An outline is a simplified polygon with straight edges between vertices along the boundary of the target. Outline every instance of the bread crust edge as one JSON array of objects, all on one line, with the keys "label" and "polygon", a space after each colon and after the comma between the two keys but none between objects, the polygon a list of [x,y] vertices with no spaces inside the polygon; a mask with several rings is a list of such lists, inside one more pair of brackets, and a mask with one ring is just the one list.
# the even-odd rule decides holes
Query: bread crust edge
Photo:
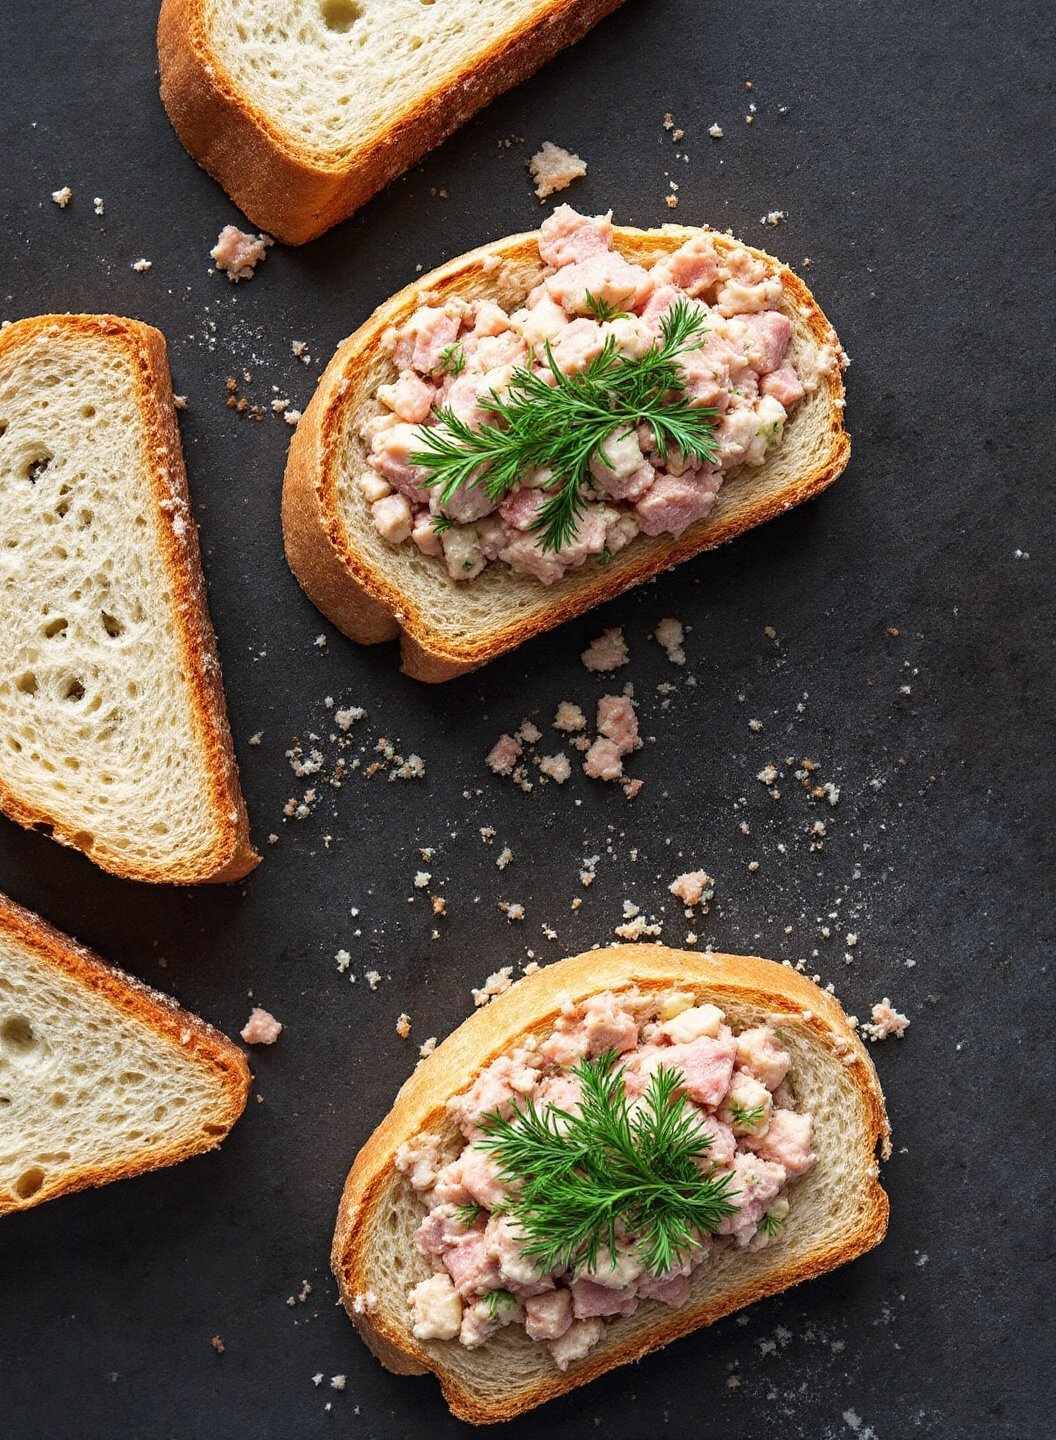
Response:
[{"label": "bread crust edge", "polygon": [[[513,1418],[752,1303],[836,1268],[879,1244],[886,1233],[890,1203],[878,1180],[877,1147],[885,1160],[890,1155],[890,1129],[883,1095],[872,1061],[838,1002],[799,972],[761,957],[679,951],[655,944],[625,944],[572,956],[518,981],[507,993],[465,1020],[412,1074],[400,1090],[392,1109],[360,1150],[347,1177],[339,1207],[331,1258],[342,1302],[362,1338],[385,1367],[399,1374],[435,1373],[451,1412],[460,1419],[481,1425]],[[794,1017],[835,1050],[841,1063],[853,1065],[864,1114],[863,1147],[859,1158],[866,1206],[853,1232],[842,1241],[759,1276],[726,1295],[678,1311],[661,1311],[645,1335],[591,1355],[564,1374],[556,1370],[546,1383],[509,1396],[497,1404],[482,1404],[475,1394],[444,1369],[440,1356],[415,1342],[406,1323],[401,1330],[380,1313],[357,1314],[354,1298],[366,1288],[362,1278],[370,1236],[364,1222],[384,1195],[399,1144],[439,1120],[446,1100],[463,1089],[475,1074],[529,1030],[542,1031],[558,1016],[562,992],[574,1001],[607,988],[643,981],[648,985],[693,985],[706,990],[721,1004],[724,994]]]},{"label": "bread crust edge", "polygon": [[26,1210],[52,1199],[166,1167],[218,1147],[244,1111],[252,1078],[246,1056],[232,1041],[202,1019],[178,1005],[175,1000],[107,962],[33,912],[0,893],[0,931],[18,945],[25,947],[85,988],[103,997],[118,1009],[149,1026],[163,1043],[176,1044],[184,1054],[190,1053],[218,1074],[222,1104],[214,1125],[197,1141],[189,1139],[142,1159],[71,1171],[59,1184],[45,1187],[27,1199],[0,1190],[0,1215]]},{"label": "bread crust edge", "polygon": [[[409,602],[390,578],[358,554],[340,518],[336,479],[345,408],[356,400],[356,361],[375,354],[385,331],[408,317],[422,292],[457,295],[469,277],[478,278],[486,260],[522,261],[537,245],[538,231],[488,243],[422,276],[389,299],[337,348],[300,420],[290,448],[283,491],[283,529],[288,561],[306,594],[323,614],[356,642],[369,644],[399,637],[403,672],[427,683],[443,682],[475,669],[528,640],[615,597],[671,567],[730,540],[820,493],[838,479],[849,461],[851,444],[843,423],[844,385],[839,371],[818,378],[826,399],[827,444],[823,458],[779,493],[765,498],[733,517],[703,519],[676,538],[638,538],[602,570],[573,572],[551,590],[552,604],[488,633],[487,637],[458,646],[439,636],[421,609]],[[790,303],[797,307],[818,347],[838,344],[834,329],[805,283],[777,259],[751,246],[744,247],[780,276]],[[666,226],[656,231],[614,226],[615,247],[632,259],[659,249],[674,250],[707,227]],[[736,242],[709,231],[720,248]]]}]

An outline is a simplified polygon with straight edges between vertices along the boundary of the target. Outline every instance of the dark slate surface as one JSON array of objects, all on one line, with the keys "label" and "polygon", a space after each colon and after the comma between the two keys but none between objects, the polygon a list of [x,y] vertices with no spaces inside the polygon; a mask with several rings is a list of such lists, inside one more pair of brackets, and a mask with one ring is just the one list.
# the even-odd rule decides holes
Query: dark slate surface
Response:
[{"label": "dark slate surface", "polygon": [[[42,0],[6,24],[0,93],[4,163],[0,316],[107,308],[153,321],[168,335],[176,388],[191,397],[181,424],[245,790],[264,865],[237,888],[184,893],[120,883],[41,837],[0,828],[1,888],[233,1033],[246,1019],[249,990],[286,1024],[280,1044],[253,1057],[259,1096],[223,1151],[168,1172],[45,1206],[0,1225],[0,1429],[23,1440],[75,1437],[447,1437],[460,1433],[430,1379],[395,1380],[372,1361],[336,1305],[326,1255],[345,1169],[415,1060],[393,1023],[407,1009],[418,1041],[455,1026],[495,965],[575,951],[610,937],[626,897],[664,920],[664,939],[679,944],[688,928],[665,883],[698,862],[718,878],[701,942],[806,962],[859,1014],[887,994],[913,1018],[908,1038],[875,1051],[895,1127],[889,1240],[854,1266],[750,1310],[507,1428],[513,1437],[942,1437],[1028,1440],[1052,1433],[1051,1256],[1052,606],[1050,350],[1052,220],[1043,203],[1051,50],[1036,6],[634,0],[577,48],[498,103],[356,217],[304,250],[274,249],[254,283],[233,288],[208,268],[207,249],[234,209],[175,141],[156,96],[152,5],[103,0],[87,8]],[[823,499],[452,686],[427,690],[399,676],[392,649],[359,650],[320,620],[284,567],[277,509],[288,429],[274,414],[256,424],[225,409],[225,376],[250,371],[249,399],[270,400],[273,384],[302,404],[336,342],[420,268],[539,220],[523,161],[544,137],[580,150],[592,168],[570,199],[644,225],[663,223],[669,173],[679,182],[679,221],[711,221],[801,263],[853,356],[848,417],[856,451],[845,479]],[[632,763],[647,785],[634,805],[582,777],[524,795],[483,770],[487,746],[530,711],[603,693],[577,656],[604,623],[625,625],[648,746]],[[302,823],[282,823],[283,802],[303,790],[284,758],[295,737],[328,736],[325,696],[366,707],[357,745],[388,735],[428,761],[423,785],[352,779]],[[776,803],[754,775],[787,755],[813,757],[842,798],[820,809],[789,776]],[[665,614],[689,623],[687,670],[673,670],[648,635]],[[450,909],[437,940],[414,877],[422,844]],[[580,857],[601,853],[595,886],[579,888]],[[829,825],[823,850],[812,852],[807,830],[819,814]],[[528,920],[513,928],[496,905],[520,899]],[[354,987],[334,966],[340,946],[353,952]],[[659,126],[665,109],[687,133],[680,147]],[[64,212],[48,196],[64,183],[76,194]],[[293,337],[309,341],[310,367],[290,355]],[[373,994],[361,978],[373,966],[389,975]],[[759,223],[771,208],[788,212],[776,231]],[[494,859],[507,842],[516,858],[503,874]]]}]

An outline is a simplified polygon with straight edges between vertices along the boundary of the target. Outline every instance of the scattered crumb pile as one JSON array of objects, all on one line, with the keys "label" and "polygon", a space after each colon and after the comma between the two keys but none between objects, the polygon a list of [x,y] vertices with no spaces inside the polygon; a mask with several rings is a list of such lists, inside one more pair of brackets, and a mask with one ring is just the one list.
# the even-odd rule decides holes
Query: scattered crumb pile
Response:
[{"label": "scattered crumb pile", "polygon": [[908,1017],[894,1009],[889,998],[885,997],[871,1009],[872,1022],[861,1025],[862,1032],[874,1043],[893,1036],[898,1039],[902,1039],[911,1022]]}]

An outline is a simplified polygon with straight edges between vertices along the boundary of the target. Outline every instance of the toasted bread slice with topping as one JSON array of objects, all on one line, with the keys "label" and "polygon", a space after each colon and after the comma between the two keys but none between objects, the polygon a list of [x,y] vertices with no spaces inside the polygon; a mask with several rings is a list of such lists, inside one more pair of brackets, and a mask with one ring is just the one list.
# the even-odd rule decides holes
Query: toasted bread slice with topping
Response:
[{"label": "toasted bread slice with topping", "polygon": [[166,997],[112,967],[23,908],[0,895],[0,1214],[25,1209],[57,1196],[164,1167],[219,1145],[244,1109],[251,1077],[244,1054],[222,1035]]},{"label": "toasted bread slice with topping", "polygon": [[[387,1367],[398,1374],[436,1373],[454,1415],[477,1424],[509,1419],[759,1299],[836,1268],[878,1244],[887,1230],[888,1200],[878,1181],[878,1146],[885,1159],[891,1148],[883,1096],[871,1061],[837,1001],[791,968],[758,958],[682,952],[654,945],[629,944],[568,958],[527,977],[466,1021],[423,1062],[403,1086],[392,1109],[359,1153],[345,1184],[331,1257],[344,1304],[364,1340]],[[530,1341],[521,1326],[511,1325],[473,1351],[454,1341],[415,1340],[406,1296],[410,1286],[434,1273],[414,1241],[424,1210],[408,1179],[394,1167],[398,1147],[425,1131],[455,1131],[445,1103],[466,1088],[480,1071],[526,1036],[549,1034],[565,1003],[634,985],[647,996],[675,988],[721,1008],[735,1030],[766,1022],[780,1029],[781,1045],[792,1054],[792,1077],[798,1103],[813,1116],[814,1169],[796,1182],[793,1205],[777,1240],[764,1250],[724,1248],[693,1273],[689,1301],[678,1310],[644,1301],[634,1314],[611,1319],[597,1348],[562,1374],[554,1365],[544,1345]]]},{"label": "toasted bread slice with topping", "polygon": [[[785,292],[781,308],[793,323],[789,354],[801,376],[810,376],[814,387],[795,407],[780,446],[758,467],[741,466],[726,477],[713,510],[678,537],[640,535],[604,566],[584,565],[550,587],[496,564],[469,582],[452,580],[441,561],[407,544],[392,547],[378,532],[356,480],[369,472],[361,425],[380,411],[376,390],[397,374],[383,340],[387,330],[404,325],[423,301],[494,299],[506,309],[515,309],[546,273],[538,254],[538,231],[502,239],[445,264],[395,295],[338,348],[300,422],[290,450],[283,495],[283,525],[288,562],[308,596],[336,626],[361,644],[400,639],[403,670],[422,681],[443,681],[470,670],[676,564],[720,544],[814,496],[836,480],[847,464],[851,444],[843,424],[844,392],[837,335],[804,283],[774,258],[744,245],[780,278]],[[651,232],[614,226],[614,248],[628,260],[648,267],[701,233],[700,229],[667,226]],[[712,240],[720,252],[738,243],[716,233]]]},{"label": "toasted bread slice with topping", "polygon": [[257,864],[239,784],[176,421],[164,338],[148,324],[112,316],[64,315],[21,320],[0,333],[0,809],[19,823],[82,850],[103,868],[130,879],[187,884],[237,879]]},{"label": "toasted bread slice with topping", "polygon": [[623,2],[617,0],[449,0],[433,9],[416,0],[314,0],[293,9],[281,0],[163,0],[158,33],[162,100],[181,142],[257,226],[291,245],[307,242],[350,214],[498,95],[519,83]]}]

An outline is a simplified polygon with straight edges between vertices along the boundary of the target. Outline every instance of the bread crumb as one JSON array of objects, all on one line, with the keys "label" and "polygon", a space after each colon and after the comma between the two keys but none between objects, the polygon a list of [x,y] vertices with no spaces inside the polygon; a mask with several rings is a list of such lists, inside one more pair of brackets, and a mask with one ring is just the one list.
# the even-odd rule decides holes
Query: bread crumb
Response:
[{"label": "bread crumb", "polygon": [[718,123],[714,123],[709,127],[708,134],[714,139],[719,139],[723,138],[723,131]]},{"label": "bread crumb", "polygon": [[513,859],[513,851],[507,846],[501,852],[496,861],[497,868],[504,871]]},{"label": "bread crumb", "polygon": [[376,1293],[369,1289],[364,1292],[356,1293],[352,1299],[352,1308],[354,1313],[358,1315],[371,1314],[377,1310],[379,1302]]},{"label": "bread crumb", "polygon": [[69,186],[65,186],[51,193],[51,199],[60,209],[65,209],[73,197],[73,191]]},{"label": "bread crumb", "polygon": [[[441,895],[430,895],[432,910],[434,916],[445,916],[447,912],[446,900]],[[434,939],[438,933],[434,931]]]},{"label": "bread crumb", "polygon": [[346,1387],[347,1377],[343,1374],[331,1376],[330,1382],[331,1388],[340,1391],[344,1391]]},{"label": "bread crumb", "polygon": [[778,777],[778,770],[772,763],[768,763],[756,776],[757,780],[768,786],[772,785]]},{"label": "bread crumb", "polygon": [[271,237],[264,234],[253,235],[242,231],[233,225],[226,225],[221,229],[216,243],[209,253],[219,271],[225,273],[229,281],[236,283],[241,280],[252,278],[255,268],[266,256],[266,251],[274,242]]},{"label": "bread crumb", "polygon": [[431,881],[432,877],[430,872],[419,870],[416,874],[414,880],[414,886],[418,889],[423,889],[427,888]]},{"label": "bread crumb", "polygon": [[131,267],[135,272],[144,273],[148,271],[152,268],[152,261],[145,258],[141,258],[132,263]]},{"label": "bread crumb", "polygon": [[610,672],[628,664],[629,656],[622,627],[614,627],[605,630],[603,634],[590,643],[581,656],[582,663],[590,672]]},{"label": "bread crumb", "polygon": [[619,938],[630,941],[636,941],[645,936],[655,937],[661,935],[662,925],[658,922],[649,923],[643,915],[635,914],[634,918],[616,927],[613,933]]},{"label": "bread crumb", "polygon": [[419,1054],[422,1058],[426,1058],[434,1052],[438,1043],[437,1037],[433,1036],[424,1041],[419,1048]]},{"label": "bread crumb", "polygon": [[179,411],[186,411],[188,403],[188,397],[185,395],[174,395],[173,400],[174,408]]},{"label": "bread crumb", "polygon": [[219,1355],[224,1353],[226,1348],[223,1339],[218,1335],[214,1335],[211,1339],[210,1343],[215,1352]]},{"label": "bread crumb", "polygon": [[679,206],[679,199],[677,195],[669,195],[664,198],[664,202],[667,208],[673,210]]},{"label": "bread crumb", "polygon": [[786,217],[786,213],[782,210],[772,210],[761,218],[761,223],[773,227],[775,227],[783,221]]},{"label": "bread crumb", "polygon": [[584,730],[586,726],[586,718],[582,708],[572,702],[562,701],[559,705],[553,721],[553,728],[563,732],[571,733]]},{"label": "bread crumb", "polygon": [[686,905],[692,907],[710,901],[714,895],[714,879],[703,870],[684,872],[675,878],[668,886],[668,890]]},{"label": "bread crumb", "polygon": [[489,767],[496,775],[505,776],[511,775],[516,763],[523,753],[521,744],[513,737],[508,734],[504,733],[494,745],[486,758],[486,762]]},{"label": "bread crumb", "polygon": [[758,719],[750,719],[748,722],[748,728],[755,733],[761,732],[763,728],[763,722]]},{"label": "bread crumb", "polygon": [[511,988],[513,969],[512,965],[503,967],[489,976],[483,987],[472,989],[472,995],[475,1007],[479,1008],[490,1003],[493,998],[504,993]]},{"label": "bread crumb", "polygon": [[527,164],[535,187],[535,192],[541,203],[551,194],[565,189],[577,178],[583,178],[587,173],[587,164],[580,157],[546,140],[539,151],[532,156]]},{"label": "bread crumb", "polygon": [[664,650],[668,658],[672,663],[680,666],[686,664],[686,657],[684,649],[684,628],[679,620],[673,617],[666,617],[659,622],[654,633],[654,637]]},{"label": "bread crumb", "polygon": [[526,719],[522,723],[517,732],[517,738],[527,744],[536,744],[542,737],[542,732],[530,719]]},{"label": "bread crumb", "polygon": [[409,1036],[411,1029],[411,1023],[409,1015],[404,1012],[399,1015],[395,1025],[395,1029],[398,1036],[405,1039]]},{"label": "bread crumb", "polygon": [[94,213],[98,216],[103,216],[105,212],[105,203],[102,197],[98,196],[93,198],[93,203]]},{"label": "bread crumb", "polygon": [[509,921],[523,921],[525,917],[525,911],[523,905],[519,903],[500,902],[498,908],[506,914]]},{"label": "bread crumb", "polygon": [[571,762],[562,751],[556,754],[541,757],[539,764],[540,772],[557,783],[563,785],[571,776]]},{"label": "bread crumb", "polygon": [[885,996],[882,1001],[872,1007],[871,1014],[872,1018],[871,1023],[866,1023],[861,1026],[863,1033],[874,1043],[892,1036],[900,1040],[911,1023],[908,1017],[894,1009],[889,998]]},{"label": "bread crumb", "polygon": [[284,1027],[267,1011],[259,1007],[254,1007],[247,1022],[240,1032],[242,1038],[245,1043],[270,1045],[276,1042]]}]

